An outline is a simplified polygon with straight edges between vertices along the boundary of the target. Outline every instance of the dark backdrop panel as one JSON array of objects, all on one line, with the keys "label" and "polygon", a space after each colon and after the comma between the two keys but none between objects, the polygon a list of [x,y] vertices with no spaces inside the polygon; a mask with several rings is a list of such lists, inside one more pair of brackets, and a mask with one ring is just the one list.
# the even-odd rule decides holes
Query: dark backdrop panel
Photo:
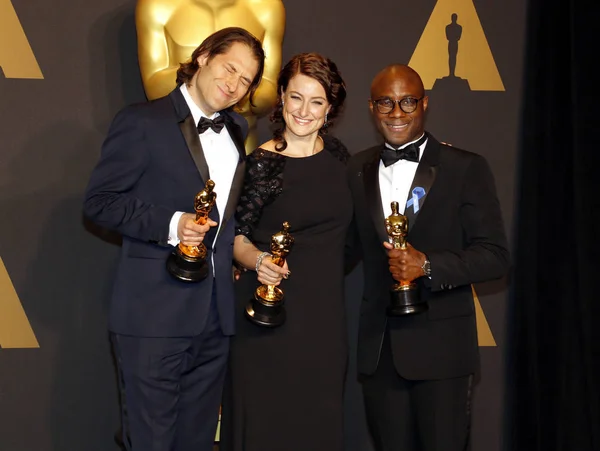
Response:
[{"label": "dark backdrop panel", "polygon": [[[44,80],[5,79],[0,73],[0,135],[3,141],[0,150],[0,254],[39,342],[40,349],[0,349],[0,451],[71,451],[116,449],[112,437],[119,424],[115,377],[106,332],[106,309],[118,246],[114,236],[104,234],[83,221],[81,215],[82,194],[112,116],[125,104],[144,100],[137,62],[134,22],[134,0],[103,0],[96,2],[70,2],[63,0],[12,0],[43,74]],[[318,0],[285,1],[287,22],[283,51],[284,62],[297,52],[319,51],[336,61],[347,82],[349,95],[344,116],[333,131],[354,153],[378,141],[368,114],[367,102],[371,78],[388,63],[409,61],[437,1],[431,0],[416,2],[385,0],[379,2]],[[512,222],[514,164],[519,114],[524,18],[524,5],[519,0],[478,0],[474,2],[506,91],[458,93],[435,89],[430,92],[429,130],[439,139],[485,155],[493,167],[508,230]],[[474,450],[500,450],[500,420],[502,412],[505,291],[501,283],[476,288],[498,347],[482,348],[482,377],[477,389],[474,410]],[[369,451],[359,386],[356,381],[354,356],[361,275],[360,267],[348,279],[348,318],[351,355],[347,391],[347,450]],[[269,139],[268,122],[259,121],[259,139]]]},{"label": "dark backdrop panel", "polygon": [[81,215],[82,194],[111,117],[124,102],[143,99],[143,92],[139,86],[133,23],[133,1],[74,2],[54,0],[50,1],[12,1],[44,76],[43,80],[0,79],[0,107],[2,146],[0,161],[0,237],[0,253],[40,344],[40,349],[0,349],[0,447],[2,451],[58,450],[70,451],[114,449],[112,437],[119,422],[115,379],[106,331],[106,307],[117,248],[86,232]]}]

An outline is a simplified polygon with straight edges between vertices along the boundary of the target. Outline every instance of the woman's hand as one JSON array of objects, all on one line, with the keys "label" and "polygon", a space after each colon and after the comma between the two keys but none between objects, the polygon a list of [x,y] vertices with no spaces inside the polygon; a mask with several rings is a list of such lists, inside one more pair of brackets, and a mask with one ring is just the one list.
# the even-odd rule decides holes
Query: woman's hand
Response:
[{"label": "woman's hand", "polygon": [[259,282],[269,285],[273,285],[275,286],[279,285],[282,279],[287,279],[290,275],[292,271],[289,271],[287,261],[284,263],[283,268],[273,263],[271,256],[265,256],[262,260],[258,268],[257,275]]}]

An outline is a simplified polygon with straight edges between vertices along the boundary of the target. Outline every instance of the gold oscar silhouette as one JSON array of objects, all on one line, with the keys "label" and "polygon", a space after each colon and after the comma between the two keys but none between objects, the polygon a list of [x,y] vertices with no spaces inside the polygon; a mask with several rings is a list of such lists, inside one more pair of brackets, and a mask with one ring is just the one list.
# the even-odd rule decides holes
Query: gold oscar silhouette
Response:
[{"label": "gold oscar silhouette", "polygon": [[[428,310],[428,304],[420,299],[417,284],[412,281],[404,281],[404,280],[392,286],[390,304],[387,310],[388,316],[401,316],[414,314],[423,312]],[[391,202],[392,214],[385,219],[385,227],[391,243],[395,249],[407,249],[407,244],[406,237],[408,233],[408,221],[407,217],[399,213],[399,205],[397,201]]]},{"label": "gold oscar silhouette", "polygon": [[[207,249],[204,243],[194,246],[188,246],[180,243],[170,255],[167,261],[167,269],[177,279],[187,282],[198,282],[205,279],[208,275],[208,265],[205,259],[207,254]],[[196,213],[196,217],[195,222],[199,224],[204,225],[207,221],[211,210],[215,204],[217,194],[214,192],[215,182],[209,179],[205,184],[205,188],[196,195],[194,206]]]},{"label": "gold oscar silhouette", "polygon": [[285,27],[285,10],[281,0],[138,0],[136,8],[136,24],[138,44],[138,58],[144,88],[149,101],[166,95],[176,87],[176,74],[179,64],[188,60],[194,49],[209,35],[220,29],[233,26],[244,28],[258,38],[262,43],[266,55],[264,73],[251,105],[246,96],[234,109],[248,120],[249,132],[245,147],[248,153],[257,147],[256,124],[258,118],[270,112],[276,101],[276,79],[281,66],[281,48]]},{"label": "gold oscar silhouette", "polygon": [[458,92],[461,96],[472,91],[505,91],[503,83],[474,4],[474,0],[437,0],[432,12],[412,55],[408,64],[420,74],[426,90],[438,90],[442,92]]},{"label": "gold oscar silhouette", "polygon": [[[258,287],[255,292],[254,298],[249,301],[246,307],[246,317],[255,324],[267,327],[276,327],[281,325],[285,322],[286,314],[284,307],[284,294],[282,290],[276,286],[263,284]],[[290,226],[287,221],[283,223],[282,230],[272,236],[270,248],[272,255],[272,262],[281,267],[285,264],[285,258],[289,253],[294,243],[294,239],[289,233]]]},{"label": "gold oscar silhouette", "polygon": [[432,87],[432,89],[440,88],[442,90],[458,92],[468,92],[470,89],[468,80],[460,77],[456,75],[457,58],[459,53],[459,42],[462,36],[463,27],[458,22],[458,14],[453,12],[450,18],[451,22],[445,27],[445,34],[448,41],[448,76],[437,78]]}]

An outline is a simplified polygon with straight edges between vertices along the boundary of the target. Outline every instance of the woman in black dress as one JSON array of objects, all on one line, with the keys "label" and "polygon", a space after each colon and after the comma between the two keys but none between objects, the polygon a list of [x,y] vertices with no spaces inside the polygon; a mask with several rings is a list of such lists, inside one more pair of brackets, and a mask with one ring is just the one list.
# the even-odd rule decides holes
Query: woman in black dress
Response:
[{"label": "woman in black dress", "polygon": [[[278,126],[273,139],[260,146],[247,159],[246,178],[236,216],[238,223],[234,247],[234,257],[246,270],[237,283],[237,332],[231,343],[230,369],[223,406],[221,451],[341,451],[343,447],[343,396],[347,359],[347,341],[343,298],[344,282],[344,247],[346,234],[352,215],[352,203],[345,175],[348,152],[339,140],[324,134],[340,111],[346,96],[344,83],[334,63],[317,53],[296,55],[281,71],[278,78],[278,102],[271,119]],[[278,328],[268,328],[256,325],[244,318],[245,306],[261,283],[278,284],[285,294],[286,322]],[[271,235],[281,230],[283,221],[288,221],[295,242],[283,269],[274,264],[268,255],[258,258],[270,248]]]}]

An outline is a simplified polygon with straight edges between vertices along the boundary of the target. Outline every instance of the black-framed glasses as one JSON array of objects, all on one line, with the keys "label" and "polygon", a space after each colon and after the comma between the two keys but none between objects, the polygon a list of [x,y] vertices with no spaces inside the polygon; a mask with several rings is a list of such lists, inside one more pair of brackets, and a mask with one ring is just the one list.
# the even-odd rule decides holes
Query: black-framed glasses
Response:
[{"label": "black-framed glasses", "polygon": [[380,114],[388,114],[392,112],[397,102],[402,111],[406,113],[413,113],[417,108],[419,101],[423,100],[425,96],[420,98],[410,97],[405,97],[399,100],[396,100],[388,98],[383,98],[371,101],[376,108]]}]

